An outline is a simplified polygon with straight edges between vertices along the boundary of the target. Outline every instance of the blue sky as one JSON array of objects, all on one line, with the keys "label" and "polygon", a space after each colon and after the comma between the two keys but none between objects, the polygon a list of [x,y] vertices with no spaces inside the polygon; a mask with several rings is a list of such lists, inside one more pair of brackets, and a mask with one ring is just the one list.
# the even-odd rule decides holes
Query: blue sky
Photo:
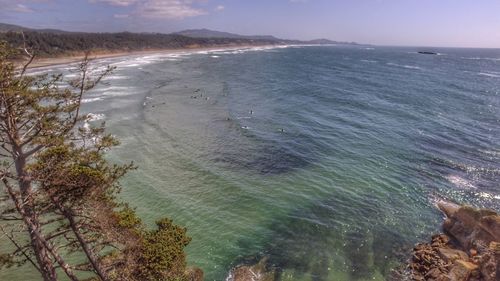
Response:
[{"label": "blue sky", "polygon": [[0,0],[0,22],[4,22],[38,28],[53,28],[76,31],[109,32],[123,31],[144,32],[170,32],[193,28],[206,28],[243,34],[275,35],[282,38],[295,39],[304,39],[327,38],[336,40],[387,45],[471,47],[500,47],[500,0],[494,0]]}]

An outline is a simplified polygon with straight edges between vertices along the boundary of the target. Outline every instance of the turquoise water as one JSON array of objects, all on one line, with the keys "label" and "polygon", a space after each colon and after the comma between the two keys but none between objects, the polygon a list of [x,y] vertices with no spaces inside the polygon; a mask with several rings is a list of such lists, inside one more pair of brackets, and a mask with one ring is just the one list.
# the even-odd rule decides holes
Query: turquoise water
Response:
[{"label": "turquoise water", "polygon": [[162,216],[170,216],[176,223],[187,226],[193,241],[188,247],[189,263],[203,268],[207,280],[224,280],[233,266],[267,257],[269,264],[283,271],[283,280],[383,280],[414,243],[439,230],[442,218],[433,203],[442,198],[500,210],[500,50],[460,49],[440,49],[437,56],[417,54],[414,48],[316,46],[310,47],[264,48],[140,56],[99,61],[98,65],[111,64],[119,67],[106,81],[86,97],[84,109],[94,114],[95,120],[104,120],[109,128],[123,143],[109,155],[113,161],[124,163],[132,161],[140,167],[123,180],[123,199],[131,203],[149,223]]}]

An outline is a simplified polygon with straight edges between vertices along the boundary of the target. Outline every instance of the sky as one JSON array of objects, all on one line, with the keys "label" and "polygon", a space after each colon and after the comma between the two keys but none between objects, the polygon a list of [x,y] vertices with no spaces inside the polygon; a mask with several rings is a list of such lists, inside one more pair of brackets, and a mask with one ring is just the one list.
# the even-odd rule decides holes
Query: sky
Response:
[{"label": "sky", "polygon": [[287,39],[309,39],[326,38],[334,40],[383,45],[429,46],[442,47],[477,47],[500,48],[500,0],[0,0],[0,22],[20,25],[33,28],[52,28],[73,31],[100,32],[117,32],[121,31],[169,33],[186,29],[203,28],[249,35],[272,35]]}]

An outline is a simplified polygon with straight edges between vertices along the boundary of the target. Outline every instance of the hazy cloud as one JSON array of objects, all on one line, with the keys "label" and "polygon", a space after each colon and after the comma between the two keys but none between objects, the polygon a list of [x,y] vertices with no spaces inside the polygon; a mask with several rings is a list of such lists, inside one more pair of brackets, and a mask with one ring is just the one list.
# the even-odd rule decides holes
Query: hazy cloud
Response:
[{"label": "hazy cloud", "polygon": [[149,18],[160,19],[182,19],[184,18],[198,16],[206,14],[206,12],[202,10],[192,7],[193,1],[189,0],[150,0],[140,3],[138,9],[137,14],[143,17]]},{"label": "hazy cloud", "polygon": [[[154,19],[180,19],[203,15],[207,13],[206,11],[193,7],[195,3],[204,1],[206,0],[88,0],[92,3],[96,3],[99,2],[108,4],[114,6],[128,7],[129,6],[134,8],[129,14],[115,14],[114,18],[125,18],[133,16]],[[223,5],[216,8],[224,9]]]},{"label": "hazy cloud", "polygon": [[16,4],[12,9],[13,11],[18,12],[27,13],[34,12],[34,10],[30,8],[25,5],[21,4]]},{"label": "hazy cloud", "polygon": [[127,14],[114,14],[114,18],[121,19],[127,18],[130,16]]},{"label": "hazy cloud", "polygon": [[218,5],[215,9],[215,11],[221,11],[225,9],[226,8],[222,5]]},{"label": "hazy cloud", "polygon": [[5,11],[21,13],[31,13],[35,11],[24,3],[29,1],[18,1],[4,0],[0,0],[1,11]]},{"label": "hazy cloud", "polygon": [[129,6],[134,4],[138,2],[138,0],[90,0],[91,3],[101,2],[109,4],[115,6]]}]

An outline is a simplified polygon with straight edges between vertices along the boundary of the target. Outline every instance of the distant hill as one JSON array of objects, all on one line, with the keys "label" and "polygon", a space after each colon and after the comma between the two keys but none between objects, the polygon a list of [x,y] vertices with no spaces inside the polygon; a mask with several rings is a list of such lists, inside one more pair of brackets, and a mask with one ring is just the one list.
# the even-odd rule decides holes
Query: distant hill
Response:
[{"label": "distant hill", "polygon": [[0,23],[0,32],[6,32],[11,31],[18,32],[28,30],[30,29],[24,27],[10,24],[2,23]]},{"label": "distant hill", "polygon": [[70,32],[61,30],[53,29],[37,29],[29,28],[21,26],[3,23],[0,23],[0,33],[11,32],[31,31],[33,31],[45,33],[72,33]]},{"label": "distant hill", "polygon": [[313,44],[339,44],[339,42],[330,40],[328,39],[317,39],[313,40],[307,41],[308,43]]},{"label": "distant hill", "polygon": [[270,35],[253,35],[249,36],[245,35],[241,35],[232,33],[216,31],[207,29],[189,29],[191,30],[186,30],[174,33],[185,36],[195,38],[229,38],[240,39],[263,40],[274,40],[279,41],[283,40]]},{"label": "distant hill", "polygon": [[232,33],[217,31],[206,29],[191,29],[187,30],[174,33],[175,34],[193,38],[221,38],[240,39],[261,40],[265,40],[274,41],[285,44],[302,44],[325,45],[330,45],[334,44],[339,45],[358,45],[358,43],[352,42],[343,42],[335,41],[327,39],[317,39],[305,41],[301,40],[296,40],[282,39],[269,35],[243,35]]}]

